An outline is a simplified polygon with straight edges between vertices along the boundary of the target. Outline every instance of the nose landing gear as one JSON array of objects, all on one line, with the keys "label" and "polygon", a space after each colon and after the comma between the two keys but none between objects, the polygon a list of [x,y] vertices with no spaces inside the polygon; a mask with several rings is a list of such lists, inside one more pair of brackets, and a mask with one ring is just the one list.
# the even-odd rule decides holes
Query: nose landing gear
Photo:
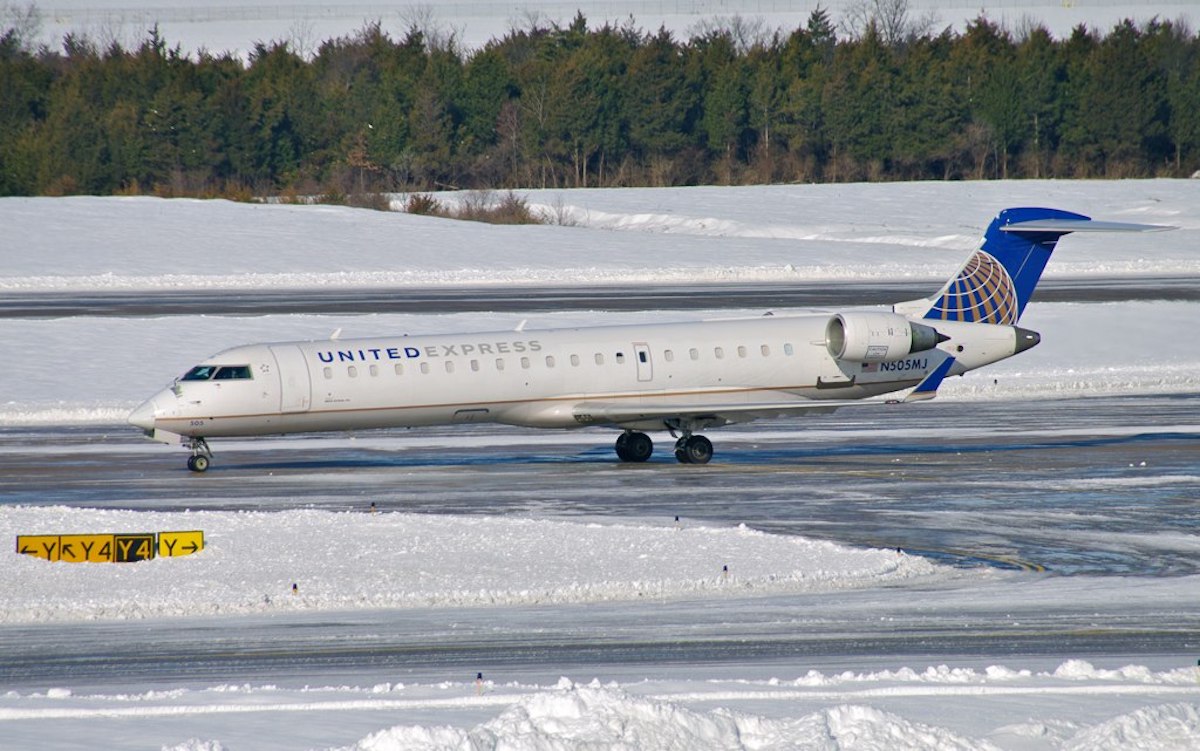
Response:
[{"label": "nose landing gear", "polygon": [[193,437],[188,440],[186,447],[192,451],[192,455],[187,461],[187,466],[189,470],[199,473],[205,472],[209,468],[212,453],[206,441],[203,437]]}]

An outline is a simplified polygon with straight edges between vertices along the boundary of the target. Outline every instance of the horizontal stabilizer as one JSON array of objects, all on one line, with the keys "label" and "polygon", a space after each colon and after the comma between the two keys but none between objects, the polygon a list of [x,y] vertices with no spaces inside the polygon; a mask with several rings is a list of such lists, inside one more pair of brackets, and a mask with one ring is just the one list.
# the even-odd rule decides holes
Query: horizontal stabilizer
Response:
[{"label": "horizontal stabilizer", "polygon": [[905,397],[904,402],[910,402],[927,400],[935,398],[939,387],[955,362],[955,358],[947,357],[939,366],[932,371]]},{"label": "horizontal stabilizer", "polygon": [[1018,233],[1033,233],[1048,232],[1058,234],[1083,231],[1100,232],[1140,232],[1161,231],[1177,229],[1173,226],[1104,221],[1098,221],[1087,219],[1039,219],[1012,223],[997,228],[1003,232]]}]

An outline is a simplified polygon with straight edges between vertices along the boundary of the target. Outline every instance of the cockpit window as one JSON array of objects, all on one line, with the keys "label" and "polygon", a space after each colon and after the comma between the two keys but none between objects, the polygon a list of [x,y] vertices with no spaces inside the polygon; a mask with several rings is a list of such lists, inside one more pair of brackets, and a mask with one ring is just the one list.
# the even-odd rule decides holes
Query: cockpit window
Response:
[{"label": "cockpit window", "polygon": [[213,380],[227,380],[248,379],[252,378],[250,366],[246,365],[240,365],[236,366],[221,366],[217,371]]},{"label": "cockpit window", "polygon": [[211,379],[216,371],[218,366],[212,365],[201,365],[193,368],[184,375],[181,380],[186,381],[201,381]]},{"label": "cockpit window", "polygon": [[193,368],[180,379],[184,381],[231,380],[252,379],[252,373],[249,365],[224,366],[214,365],[201,365]]}]

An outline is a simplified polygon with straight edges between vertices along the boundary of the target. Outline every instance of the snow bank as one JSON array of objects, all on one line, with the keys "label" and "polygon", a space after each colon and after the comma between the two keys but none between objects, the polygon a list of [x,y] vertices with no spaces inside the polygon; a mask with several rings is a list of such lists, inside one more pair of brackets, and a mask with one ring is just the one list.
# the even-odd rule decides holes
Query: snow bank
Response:
[{"label": "snow bank", "polygon": [[[991,751],[1001,748],[982,737],[970,737],[944,727],[927,724],[878,707],[845,702],[795,717],[774,718],[723,708],[701,712],[669,699],[634,695],[614,685],[576,685],[564,677],[554,689],[523,696],[494,718],[468,729],[445,726],[398,725],[372,734],[340,751],[437,751],[455,749],[508,749],[512,751],[595,748],[618,749],[778,749],[891,751],[895,749],[942,751]],[[1062,720],[1003,727],[992,733],[1007,748],[1059,748],[1065,751],[1165,750],[1194,748],[1200,736],[1200,706],[1179,703],[1145,707],[1081,729],[1076,721]],[[738,697],[708,695],[709,701]],[[1029,745],[1038,738],[1052,743]],[[990,671],[1012,672],[998,666]],[[790,698],[804,702],[803,695]]]},{"label": "snow bank", "polygon": [[271,513],[219,512],[155,513],[57,508],[8,507],[0,509],[0,539],[14,539],[16,535],[204,530],[206,549],[195,555],[126,564],[59,564],[13,553],[0,557],[0,576],[8,585],[0,593],[0,623],[87,619],[138,619],[154,617],[282,611],[574,603],[684,597],[724,597],[856,588],[921,577],[931,579],[959,574],[921,558],[880,550],[853,549],[826,542],[733,528],[592,524],[530,519],[297,510]]},{"label": "snow bank", "polygon": [[397,726],[371,735],[343,751],[379,751],[502,748],[516,750],[604,748],[609,749],[809,749],[820,751],[849,748],[884,751],[900,748],[976,751],[989,751],[997,747],[979,740],[961,737],[947,730],[917,723],[875,708],[847,704],[793,719],[770,719],[724,709],[697,712],[669,702],[634,696],[612,687],[574,685],[565,678],[555,691],[536,694],[518,701],[496,717],[467,731],[448,727]]},{"label": "snow bank", "polygon": [[1165,749],[1193,749],[1200,746],[1200,706],[1189,704],[1171,704],[1144,708],[1099,724],[1077,734],[1062,746],[1063,751],[1093,751],[1097,749],[1120,749],[1124,751],[1159,751]]},{"label": "snow bank", "polygon": [[[1068,750],[1147,749],[1170,751],[1194,747],[1200,735],[1200,706],[1194,704],[1196,668],[1155,671],[1137,664],[1107,671],[1076,660],[1048,670],[1017,669],[995,664],[978,669],[937,666],[835,674],[813,671],[797,679],[764,676],[753,680],[669,678],[577,682],[565,677],[554,683],[451,681],[292,688],[246,684],[100,695],[57,688],[23,694],[12,691],[0,694],[0,734],[44,746],[47,737],[82,738],[133,723],[144,729],[138,749],[157,737],[167,751],[215,751],[239,747],[326,748],[360,751],[463,749],[709,749],[1061,749]],[[322,737],[344,739],[313,744],[312,729],[330,731]],[[52,725],[58,735],[37,731]],[[307,722],[289,721],[302,714]]]}]

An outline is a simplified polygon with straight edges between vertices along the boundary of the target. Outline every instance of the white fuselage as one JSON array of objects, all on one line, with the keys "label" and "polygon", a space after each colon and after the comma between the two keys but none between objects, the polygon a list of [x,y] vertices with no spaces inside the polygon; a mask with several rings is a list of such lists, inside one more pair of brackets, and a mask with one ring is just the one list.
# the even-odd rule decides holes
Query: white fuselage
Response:
[{"label": "white fuselage", "polygon": [[204,365],[228,366],[237,377],[177,381],[137,409],[129,420],[151,432],[198,437],[239,436],[477,422],[493,422],[547,428],[569,428],[592,424],[644,429],[665,428],[661,421],[620,423],[593,419],[579,407],[599,399],[609,404],[726,404],[790,398],[847,400],[874,396],[914,386],[951,354],[955,359],[951,376],[1006,358],[1018,351],[1013,327],[938,321],[936,330],[950,338],[934,348],[885,362],[847,362],[832,358],[826,344],[827,314],[677,323],[259,344],[229,349],[205,361]]}]

